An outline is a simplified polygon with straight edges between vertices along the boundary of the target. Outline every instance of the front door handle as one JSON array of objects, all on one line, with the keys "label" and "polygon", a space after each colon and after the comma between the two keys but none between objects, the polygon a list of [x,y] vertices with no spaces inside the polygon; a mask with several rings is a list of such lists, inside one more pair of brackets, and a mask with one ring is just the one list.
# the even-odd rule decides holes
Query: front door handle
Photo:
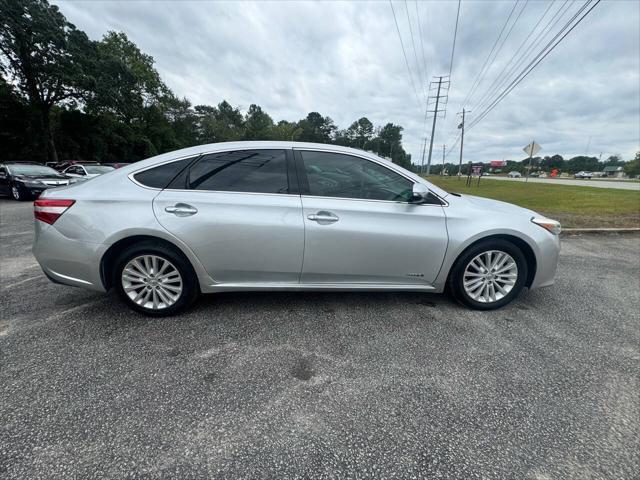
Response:
[{"label": "front door handle", "polygon": [[339,217],[331,212],[325,211],[320,211],[315,214],[311,214],[306,217],[310,220],[314,221],[322,225],[329,224],[339,221]]},{"label": "front door handle", "polygon": [[184,217],[194,215],[199,211],[194,207],[184,203],[178,203],[173,206],[169,206],[165,208],[166,213],[171,213],[179,217]]}]

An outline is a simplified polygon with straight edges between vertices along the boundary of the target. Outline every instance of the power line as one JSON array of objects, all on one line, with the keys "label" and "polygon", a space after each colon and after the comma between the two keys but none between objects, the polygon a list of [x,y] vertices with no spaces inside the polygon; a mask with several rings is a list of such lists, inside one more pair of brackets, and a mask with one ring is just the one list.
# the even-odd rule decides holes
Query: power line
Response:
[{"label": "power line", "polygon": [[[485,71],[485,76],[489,72],[506,41],[509,37],[515,26],[518,22],[530,0],[526,0],[516,17],[514,21],[504,37],[501,42],[486,70]],[[473,97],[473,93],[469,99],[469,103]],[[481,82],[479,82],[478,85],[479,86]]]},{"label": "power line", "polygon": [[464,107],[465,106],[470,97],[475,90],[484,72],[485,68],[495,49],[515,10],[520,0],[516,0],[495,42],[489,54],[485,60],[483,65],[471,88],[465,97],[462,103]]},{"label": "power line", "polygon": [[[493,98],[491,102],[474,121],[469,128],[471,128],[483,118],[492,109],[519,83],[527,76],[530,72],[544,57],[540,58],[544,53],[545,57],[555,46],[555,45],[549,50],[547,50],[569,26],[585,9],[593,0],[587,0],[569,20],[560,29],[556,34],[538,53],[531,61],[517,76],[513,78],[511,82],[500,94]],[[560,20],[561,17],[556,20],[553,26]],[[557,41],[559,43],[564,37]],[[573,29],[578,22],[570,29]],[[527,71],[530,67],[531,70]]]},{"label": "power line", "polygon": [[410,18],[408,5],[407,0],[405,0],[405,6],[409,28],[412,46],[413,48],[414,56],[416,63],[416,69],[418,76],[418,80],[420,84],[420,91],[424,94],[424,84],[423,75],[419,60],[418,61],[418,56],[414,38],[411,19]]},{"label": "power line", "polygon": [[560,34],[569,27],[569,26],[593,0],[587,0],[583,6],[578,11],[528,65],[521,72],[511,84],[499,95],[493,101],[472,123],[468,129],[472,128],[476,125],[494,108],[520,83],[529,75],[542,60],[547,57],[578,24],[582,22],[587,15],[602,1],[596,0],[594,4],[556,41]]},{"label": "power line", "polygon": [[451,55],[449,73],[449,78],[451,75],[452,69],[455,50],[456,41],[458,28],[459,18],[460,14],[461,0],[458,0],[458,4],[457,11],[455,27],[454,32],[453,42]]},{"label": "power line", "polygon": [[[518,61],[509,68],[509,65],[516,59],[520,51],[527,42],[548,12],[553,3],[551,3],[538,22],[531,31],[527,37],[491,85],[485,92],[477,103],[479,110],[486,106],[486,101],[490,99],[499,89],[507,83],[517,68],[525,62],[530,52],[540,44],[548,32],[551,31],[564,15],[571,5],[568,0],[565,0],[556,12],[538,34],[531,44],[526,49],[523,55],[520,56]],[[502,75],[508,67],[509,69],[506,74]],[[564,10],[565,5],[568,7]]]},{"label": "power line", "polygon": [[418,0],[415,0],[414,3],[418,25],[418,31],[421,47],[421,51],[423,63],[423,68],[425,76],[425,80],[429,78],[428,73],[428,64],[426,59],[424,46],[422,29],[421,24],[421,17],[418,8]]},{"label": "power line", "polygon": [[398,24],[395,12],[393,5],[392,0],[388,0],[392,11],[395,24],[400,42],[405,62],[408,71],[410,82],[412,86],[417,99],[420,104],[422,101],[419,97],[418,92],[416,88],[412,73],[407,57],[404,45]]},{"label": "power line", "polygon": [[[494,86],[496,91],[507,82],[510,76],[515,70],[527,57],[530,51],[541,42],[534,40],[531,46],[528,47],[527,50],[509,70],[507,74],[503,75],[516,58],[551,9],[556,0],[551,1],[542,15],[523,42],[520,45],[509,61],[484,93],[478,103],[478,110],[482,110],[482,106],[487,99],[494,93]],[[549,27],[562,9],[562,7],[570,0],[565,0],[563,4],[542,29],[538,36],[540,38],[548,31]],[[454,142],[454,149],[461,136],[459,132]]]}]

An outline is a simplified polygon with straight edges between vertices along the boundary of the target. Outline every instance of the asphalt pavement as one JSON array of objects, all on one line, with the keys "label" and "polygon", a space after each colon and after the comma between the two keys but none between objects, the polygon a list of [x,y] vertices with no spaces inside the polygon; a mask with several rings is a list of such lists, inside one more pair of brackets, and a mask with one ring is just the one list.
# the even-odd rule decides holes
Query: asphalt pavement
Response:
[{"label": "asphalt pavement", "polygon": [[131,312],[114,297],[53,284],[44,277],[31,254],[32,228],[31,204],[0,200],[0,475],[1,479],[74,478],[399,478],[638,479],[640,424],[640,235],[575,236],[565,238],[555,287],[524,293],[514,304],[495,312],[475,312],[457,305],[445,296],[410,293],[238,293],[204,296],[189,313],[174,318],[150,319]]}]

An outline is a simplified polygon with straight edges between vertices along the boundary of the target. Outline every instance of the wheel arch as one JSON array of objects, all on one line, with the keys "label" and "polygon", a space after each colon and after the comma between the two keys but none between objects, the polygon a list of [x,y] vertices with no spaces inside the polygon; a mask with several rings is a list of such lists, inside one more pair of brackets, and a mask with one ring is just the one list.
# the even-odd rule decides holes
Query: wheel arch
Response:
[{"label": "wheel arch", "polygon": [[166,239],[151,235],[139,234],[125,237],[112,244],[105,252],[102,256],[100,263],[100,278],[106,290],[109,290],[113,285],[113,271],[116,266],[116,261],[119,255],[127,248],[138,243],[149,241],[155,242],[173,250],[178,254],[182,256],[186,262],[190,265],[199,283],[200,279],[197,273],[196,267],[186,253],[176,244]]},{"label": "wheel arch", "polygon": [[532,284],[536,274],[537,268],[537,260],[533,248],[522,238],[514,235],[506,234],[500,233],[502,234],[494,234],[475,239],[474,241],[467,245],[460,251],[451,265],[447,274],[447,284],[451,274],[455,269],[460,258],[471,248],[472,248],[481,242],[494,239],[507,241],[518,247],[522,252],[527,262],[527,278],[524,286],[530,287]]}]

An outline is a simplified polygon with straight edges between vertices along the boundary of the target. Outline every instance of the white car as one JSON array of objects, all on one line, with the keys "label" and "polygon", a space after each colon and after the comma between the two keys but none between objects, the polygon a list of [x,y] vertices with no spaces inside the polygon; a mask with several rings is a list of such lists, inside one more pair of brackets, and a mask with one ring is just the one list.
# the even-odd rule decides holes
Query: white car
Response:
[{"label": "white car", "polygon": [[593,173],[589,172],[581,171],[574,174],[574,178],[579,179],[591,179],[593,175]]},{"label": "white car", "polygon": [[521,176],[520,172],[514,171],[510,171],[507,176],[511,178],[521,178],[522,174]]},{"label": "white car", "polygon": [[115,168],[110,166],[100,165],[89,165],[77,164],[67,167],[62,173],[70,177],[89,179],[109,172],[115,170]]}]

